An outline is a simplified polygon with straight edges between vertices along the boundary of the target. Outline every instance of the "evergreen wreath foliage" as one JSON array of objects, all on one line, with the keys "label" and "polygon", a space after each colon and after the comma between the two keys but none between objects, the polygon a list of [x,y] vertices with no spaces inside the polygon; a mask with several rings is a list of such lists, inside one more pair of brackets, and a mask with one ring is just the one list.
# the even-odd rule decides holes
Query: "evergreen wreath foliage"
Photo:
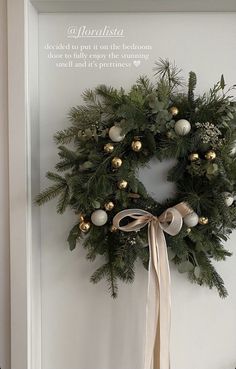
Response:
[{"label": "evergreen wreath foliage", "polygon": [[[112,296],[116,298],[118,280],[133,282],[135,275],[135,263],[139,258],[148,269],[149,252],[147,245],[147,233],[145,229],[138,232],[126,233],[112,229],[112,219],[117,212],[127,208],[141,208],[158,216],[166,209],[182,201],[187,202],[199,217],[208,218],[208,224],[199,224],[190,229],[184,224],[178,236],[172,237],[166,235],[169,257],[177,266],[180,272],[186,272],[191,280],[211,288],[216,287],[221,297],[225,297],[227,293],[224,283],[214,266],[214,261],[224,260],[231,255],[224,247],[224,243],[236,225],[236,207],[234,203],[230,206],[226,205],[224,193],[229,192],[233,197],[236,189],[236,155],[234,150],[236,135],[236,103],[230,93],[235,86],[227,90],[223,76],[207,93],[195,97],[194,92],[197,81],[195,73],[190,71],[187,85],[182,80],[179,69],[167,60],[159,60],[155,66],[155,82],[153,83],[145,76],[140,77],[129,92],[102,85],[92,90],[86,90],[83,95],[84,105],[72,108],[69,117],[72,126],[56,133],[55,139],[59,152],[59,160],[55,167],[56,172],[48,172],[46,176],[53,184],[40,193],[35,200],[39,206],[58,196],[57,211],[62,214],[67,207],[73,210],[78,219],[67,237],[71,251],[82,238],[87,252],[87,258],[92,261],[101,254],[106,262],[90,277],[95,284],[103,278],[107,279]],[[153,156],[161,160],[172,158],[176,159],[176,165],[169,171],[168,180],[176,183],[176,196],[161,203],[156,202],[147,192],[144,186],[139,180],[137,174],[139,168],[148,164]],[[91,213],[97,209],[104,209],[104,204],[111,200],[115,206],[108,214],[108,222],[103,226],[96,226],[90,223],[90,228],[85,237],[80,228],[82,214],[85,221],[90,222]],[[104,151],[104,145],[111,142],[107,132],[114,125],[121,127],[124,138],[120,143],[113,142],[114,150],[111,154]],[[175,131],[175,122],[180,119],[187,119],[191,124],[190,133],[180,136]],[[134,138],[142,142],[142,149],[136,153],[131,147]],[[122,164],[118,169],[113,168],[111,162],[114,157],[122,158]],[[125,180],[129,183],[126,189],[119,189],[117,184],[121,180]],[[206,153],[212,149],[216,156],[211,160],[206,160]],[[196,160],[190,160],[191,153],[197,153]],[[172,114],[172,107],[177,107],[177,115]]]}]

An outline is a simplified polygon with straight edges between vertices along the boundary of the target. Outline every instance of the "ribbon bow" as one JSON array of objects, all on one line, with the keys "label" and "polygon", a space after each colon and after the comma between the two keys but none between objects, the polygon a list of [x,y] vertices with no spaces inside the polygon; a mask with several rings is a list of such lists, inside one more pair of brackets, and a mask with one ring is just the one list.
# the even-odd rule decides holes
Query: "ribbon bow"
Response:
[{"label": "ribbon bow", "polygon": [[[123,231],[128,232],[138,231],[142,228],[148,225],[148,237],[150,257],[149,262],[148,287],[146,309],[146,334],[144,364],[144,369],[170,369],[170,353],[169,349],[170,341],[170,321],[171,303],[170,288],[171,286],[169,264],[166,243],[164,232],[174,236],[178,234],[182,227],[184,217],[193,211],[186,203],[182,202],[175,206],[166,210],[158,217],[142,209],[127,209],[120,212],[113,218],[113,225],[117,228]],[[127,217],[135,219],[125,226],[120,226],[120,222]]]}]

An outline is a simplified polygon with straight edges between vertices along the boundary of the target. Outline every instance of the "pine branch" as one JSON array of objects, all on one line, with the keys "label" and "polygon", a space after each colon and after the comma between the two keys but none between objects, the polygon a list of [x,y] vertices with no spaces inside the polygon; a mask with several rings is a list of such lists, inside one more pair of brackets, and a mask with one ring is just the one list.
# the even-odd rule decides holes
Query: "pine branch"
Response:
[{"label": "pine branch", "polygon": [[194,91],[196,87],[197,82],[197,78],[195,73],[191,71],[189,74],[188,89],[188,100],[191,106],[195,105],[194,104]]},{"label": "pine branch", "polygon": [[76,161],[78,158],[77,154],[73,151],[68,149],[67,147],[63,146],[59,146],[58,149],[60,150],[58,154],[60,157],[61,158],[67,159],[71,161]]},{"label": "pine branch", "polygon": [[152,93],[154,89],[154,85],[147,76],[140,76],[137,81],[135,85],[131,88],[136,89],[138,89],[144,96]]},{"label": "pine branch", "polygon": [[183,84],[183,80],[180,74],[183,71],[177,67],[174,63],[171,63],[168,59],[164,59],[160,58],[159,61],[155,62],[155,68],[154,66],[155,76],[157,77],[162,81],[167,81],[169,88],[170,93],[175,87],[180,86]]},{"label": "pine branch", "polygon": [[107,276],[107,280],[109,284],[109,290],[111,294],[112,297],[115,298],[117,297],[118,292],[117,277],[115,272],[113,263],[110,261],[108,265],[109,267],[109,272]]},{"label": "pine branch", "polygon": [[105,279],[108,281],[109,285],[109,291],[111,292],[111,296],[116,299],[118,290],[117,282],[113,266],[109,261],[108,263],[107,263],[103,265],[94,272],[90,279],[92,283],[97,283],[103,279]]},{"label": "pine branch", "polygon": [[59,183],[64,184],[66,183],[65,178],[61,176],[56,173],[49,171],[46,174],[46,178],[50,179],[51,180]]},{"label": "pine branch", "polygon": [[208,257],[203,253],[201,253],[197,255],[197,257],[201,271],[200,281],[201,281],[207,285],[208,285],[210,289],[214,287],[218,290],[219,295],[223,298],[227,297],[228,293],[224,285],[224,282],[213,266]]},{"label": "pine branch", "polygon": [[124,99],[124,91],[121,89],[119,92],[117,89],[110,87],[108,87],[104,85],[99,85],[95,90],[95,91],[97,94],[102,100],[102,105],[103,107],[112,108],[112,111],[115,112],[116,108],[122,104],[125,100]]},{"label": "pine branch", "polygon": [[63,191],[67,185],[66,183],[59,183],[49,187],[36,196],[35,201],[36,204],[38,205],[42,205],[47,202],[51,200],[63,192]]},{"label": "pine branch", "polygon": [[78,133],[78,128],[73,126],[66,129],[59,131],[54,135],[54,139],[57,145],[58,144],[69,144],[72,140],[76,138]]},{"label": "pine branch", "polygon": [[95,284],[102,280],[106,278],[109,270],[109,264],[107,263],[103,265],[96,270],[92,275],[90,279],[91,282]]},{"label": "pine branch", "polygon": [[75,166],[75,162],[73,161],[71,161],[66,159],[64,160],[63,160],[59,162],[55,165],[55,169],[59,172],[62,172],[72,168]]},{"label": "pine branch", "polygon": [[60,196],[58,200],[57,207],[57,212],[61,214],[65,211],[67,206],[69,205],[70,197],[70,190],[68,186],[66,186]]},{"label": "pine branch", "polygon": [[82,97],[87,106],[89,106],[91,108],[98,107],[100,108],[99,102],[98,101],[96,92],[90,89],[87,89],[83,92]]}]

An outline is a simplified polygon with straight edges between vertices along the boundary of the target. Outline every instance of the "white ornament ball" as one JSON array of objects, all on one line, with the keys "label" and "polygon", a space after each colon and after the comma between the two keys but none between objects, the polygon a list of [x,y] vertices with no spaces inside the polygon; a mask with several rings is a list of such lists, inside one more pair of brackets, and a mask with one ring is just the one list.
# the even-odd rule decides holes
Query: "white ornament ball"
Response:
[{"label": "white ornament ball", "polygon": [[184,217],[184,222],[186,226],[192,228],[190,227],[195,227],[198,223],[199,219],[198,215],[194,212],[191,213]]},{"label": "white ornament ball", "polygon": [[92,223],[97,226],[102,226],[106,223],[108,218],[107,214],[104,210],[98,209],[100,210],[96,210],[92,213],[91,218]]},{"label": "white ornament ball", "polygon": [[233,204],[234,200],[234,196],[230,193],[229,192],[226,192],[222,193],[222,194],[224,198],[224,201],[226,206],[229,207]]},{"label": "white ornament ball", "polygon": [[117,126],[112,126],[109,130],[109,135],[110,139],[114,142],[119,142],[123,140],[125,136],[126,135],[122,135],[121,132],[122,131],[121,127]]},{"label": "white ornament ball", "polygon": [[176,122],[174,127],[176,134],[182,136],[186,135],[190,132],[191,128],[191,124],[189,123],[190,122],[184,119],[181,119]]}]

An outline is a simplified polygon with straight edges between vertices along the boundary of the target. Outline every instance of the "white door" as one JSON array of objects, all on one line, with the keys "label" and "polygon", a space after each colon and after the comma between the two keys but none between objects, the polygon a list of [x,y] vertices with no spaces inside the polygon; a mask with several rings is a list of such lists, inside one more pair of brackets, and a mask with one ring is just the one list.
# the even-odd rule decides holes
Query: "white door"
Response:
[{"label": "white door", "polygon": [[[94,87],[99,84],[129,88],[140,74],[146,74],[153,78],[153,65],[159,57],[173,59],[187,77],[189,70],[194,70],[198,75],[198,91],[202,92],[218,80],[223,71],[228,85],[234,84],[236,80],[235,66],[236,54],[236,23],[234,14],[188,13],[143,13],[71,14],[39,14],[39,62],[40,142],[40,167],[41,189],[49,183],[44,178],[45,171],[53,169],[57,159],[56,147],[53,143],[53,133],[68,126],[67,114],[70,108],[83,102],[80,96],[84,89]],[[42,369],[143,369],[142,364],[144,340],[144,327],[147,274],[141,265],[137,265],[135,283],[131,285],[120,285],[118,300],[112,300],[107,291],[106,282],[93,285],[89,282],[90,275],[101,262],[99,258],[93,265],[85,259],[85,252],[79,244],[74,252],[69,251],[66,241],[68,232],[75,219],[74,214],[69,211],[62,216],[56,214],[54,201],[42,207],[40,215],[41,232],[42,346]],[[174,369],[231,369],[235,367],[236,327],[236,273],[235,256],[225,263],[217,265],[218,270],[222,273],[229,291],[229,298],[221,300],[215,292],[190,284],[185,277],[172,270],[172,292],[173,298],[172,319],[171,354]],[[162,176],[157,187],[154,174],[142,175],[149,190],[160,198],[167,195],[165,188],[165,166],[159,167]],[[104,29],[104,27],[123,30],[123,37],[86,37],[88,29]],[[68,38],[71,34],[75,35],[75,30],[85,36],[81,38]],[[229,249],[234,249],[235,233],[228,243]],[[63,65],[65,54],[69,55]]]}]

